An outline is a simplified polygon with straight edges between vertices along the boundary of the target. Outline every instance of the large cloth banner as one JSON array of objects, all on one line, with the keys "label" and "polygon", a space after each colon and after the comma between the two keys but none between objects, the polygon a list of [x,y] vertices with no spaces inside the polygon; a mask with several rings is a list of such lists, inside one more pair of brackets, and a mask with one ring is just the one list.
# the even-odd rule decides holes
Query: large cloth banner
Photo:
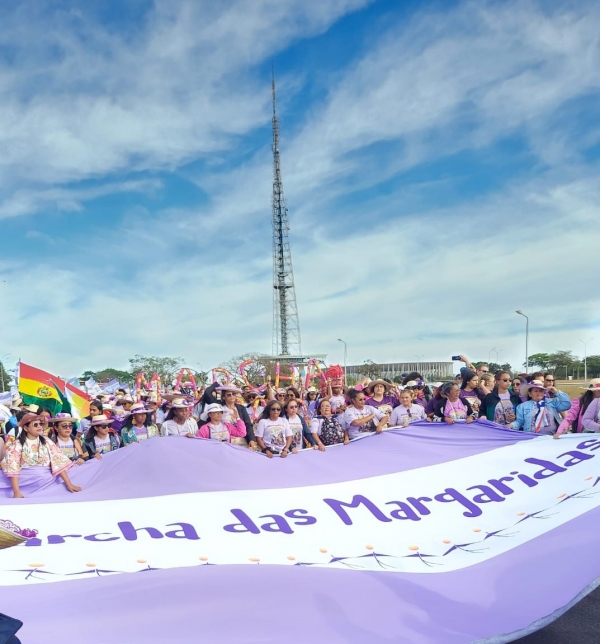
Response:
[{"label": "large cloth banner", "polygon": [[[49,609],[59,601],[85,606],[96,598],[132,593],[133,602],[110,603],[110,619],[102,621],[102,630],[86,634],[86,642],[177,641],[214,641],[359,642],[383,640],[419,642],[507,642],[545,625],[598,584],[600,569],[597,534],[600,523],[600,437],[584,434],[563,436],[560,440],[512,432],[481,420],[471,425],[417,424],[330,448],[324,453],[309,451],[272,461],[240,447],[210,441],[173,437],[145,441],[70,470],[71,480],[85,489],[73,496],[60,483],[50,482],[26,500],[2,499],[2,519],[38,532],[20,545],[0,551],[0,585],[11,586],[5,611],[26,622],[22,634],[44,634],[45,642],[63,641],[59,618]],[[70,629],[79,618],[76,611],[67,618]],[[272,628],[283,628],[278,640]],[[85,610],[80,621],[90,624]]]}]

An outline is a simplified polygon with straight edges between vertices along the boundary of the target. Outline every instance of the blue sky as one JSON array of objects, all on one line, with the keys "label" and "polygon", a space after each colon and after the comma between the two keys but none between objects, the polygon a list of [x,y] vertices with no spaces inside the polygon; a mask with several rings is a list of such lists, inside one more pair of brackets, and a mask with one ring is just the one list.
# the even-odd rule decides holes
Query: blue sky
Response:
[{"label": "blue sky", "polygon": [[348,344],[348,362],[446,358],[458,352],[485,359],[494,347],[515,366],[524,360],[524,324],[514,311],[522,308],[531,318],[530,352],[570,349],[581,355],[581,339],[595,338],[587,352],[600,353],[600,305],[597,285],[600,201],[600,6],[595,2],[401,2],[389,0],[193,0],[45,1],[0,4],[0,222],[5,251],[0,259],[0,294],[5,308],[0,353],[67,375],[110,366],[123,368],[134,354],[183,356],[192,367],[208,369],[244,352],[270,352],[272,327],[270,66],[277,76],[284,186],[290,213],[292,250],[304,353],[326,353],[333,363],[342,361],[341,336]]}]

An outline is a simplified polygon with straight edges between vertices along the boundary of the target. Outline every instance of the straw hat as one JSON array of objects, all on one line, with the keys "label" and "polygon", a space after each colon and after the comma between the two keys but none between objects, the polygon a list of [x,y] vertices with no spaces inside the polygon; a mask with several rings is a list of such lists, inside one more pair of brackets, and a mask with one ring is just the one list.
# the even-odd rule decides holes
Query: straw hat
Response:
[{"label": "straw hat", "polygon": [[0,549],[4,549],[19,545],[24,542],[29,539],[18,533],[8,529],[0,525]]},{"label": "straw hat", "polygon": [[208,418],[208,414],[215,413],[219,413],[217,412],[223,413],[224,411],[223,407],[220,404],[216,403],[210,403],[206,408],[204,412]]},{"label": "straw hat", "polygon": [[391,387],[391,384],[381,379],[375,379],[377,380],[370,381],[367,386],[372,392],[373,390],[376,385],[380,385],[384,386],[386,393],[388,392]]},{"label": "straw hat", "polygon": [[600,378],[594,378],[596,379],[592,379],[587,387],[581,387],[579,388],[588,391],[600,391]]},{"label": "straw hat", "polygon": [[239,388],[232,385],[223,385],[216,388],[216,391],[222,392],[227,391],[229,391],[241,394],[244,392]]},{"label": "straw hat", "polygon": [[189,408],[191,406],[189,401],[186,398],[182,397],[172,398],[171,406],[172,408],[177,409]]},{"label": "straw hat", "polygon": [[21,419],[18,424],[20,428],[21,427],[32,422],[36,420],[40,420],[40,416],[34,413],[26,413]]},{"label": "straw hat", "polygon": [[110,425],[112,422],[112,420],[108,418],[103,414],[98,415],[94,416],[91,419],[91,426],[106,425]]},{"label": "straw hat", "polygon": [[131,403],[135,402],[134,401],[131,395],[127,394],[126,395],[121,397],[117,399],[117,404],[122,406],[124,404]]},{"label": "straw hat", "polygon": [[173,401],[177,399],[182,399],[193,400],[193,396],[191,396],[187,394],[177,392],[173,393],[174,392],[170,393],[167,393],[161,394],[162,399],[166,400],[167,401]]},{"label": "straw hat", "polygon": [[520,395],[524,397],[528,395],[529,390],[533,388],[537,388],[545,390],[545,386],[543,382],[539,380],[533,380],[529,383],[523,384],[520,389]]},{"label": "straw hat", "polygon": [[145,407],[144,403],[138,402],[139,403],[135,403],[125,415],[130,416],[136,414],[147,414],[151,411]]},{"label": "straw hat", "polygon": [[48,423],[71,422],[77,422],[78,419],[71,416],[70,414],[66,413],[58,413],[55,417],[48,419]]}]

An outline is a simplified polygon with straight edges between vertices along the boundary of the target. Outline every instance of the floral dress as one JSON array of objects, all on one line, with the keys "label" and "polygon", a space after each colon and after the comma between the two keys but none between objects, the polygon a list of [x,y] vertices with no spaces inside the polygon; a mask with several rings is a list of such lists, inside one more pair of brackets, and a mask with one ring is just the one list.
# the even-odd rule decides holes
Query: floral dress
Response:
[{"label": "floral dress", "polygon": [[1,464],[2,469],[7,477],[18,477],[22,468],[37,467],[50,467],[52,475],[56,476],[70,468],[73,464],[69,458],[63,454],[57,446],[51,441],[47,439],[43,445],[39,438],[34,439],[26,439],[23,446],[19,440],[13,441],[7,448],[6,454]]},{"label": "floral dress", "polygon": [[121,431],[121,438],[124,445],[126,445],[143,440],[159,436],[159,429],[153,424],[140,428],[133,426],[129,428],[123,427]]}]

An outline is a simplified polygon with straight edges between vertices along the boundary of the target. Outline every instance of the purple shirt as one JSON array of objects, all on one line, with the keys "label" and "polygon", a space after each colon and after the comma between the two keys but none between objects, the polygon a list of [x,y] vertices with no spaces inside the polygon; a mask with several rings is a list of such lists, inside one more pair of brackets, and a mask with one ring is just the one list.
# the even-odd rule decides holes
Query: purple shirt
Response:
[{"label": "purple shirt", "polygon": [[365,404],[369,405],[376,408],[386,405],[390,406],[392,410],[400,404],[398,400],[395,396],[384,395],[381,401],[377,401],[372,397],[366,398]]}]

